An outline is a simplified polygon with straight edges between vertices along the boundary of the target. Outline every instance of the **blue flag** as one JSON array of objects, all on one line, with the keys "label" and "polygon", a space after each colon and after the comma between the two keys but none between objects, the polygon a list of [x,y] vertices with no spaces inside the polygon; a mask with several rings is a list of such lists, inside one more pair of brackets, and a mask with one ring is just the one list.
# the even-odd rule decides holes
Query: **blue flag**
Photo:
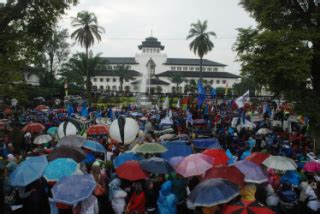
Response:
[{"label": "blue flag", "polygon": [[112,108],[109,108],[108,110],[107,117],[111,119],[113,119],[113,113]]},{"label": "blue flag", "polygon": [[87,118],[89,114],[88,111],[86,104],[86,102],[83,102],[81,110],[81,113],[80,113],[82,117],[83,117]]},{"label": "blue flag", "polygon": [[72,117],[71,116],[74,112],[74,110],[71,104],[68,104],[67,107],[67,111],[68,117]]},{"label": "blue flag", "polygon": [[197,106],[199,108],[200,108],[205,100],[205,89],[203,87],[201,80],[198,80],[198,94],[197,101],[198,99]]},{"label": "blue flag", "polygon": [[210,91],[211,98],[215,98],[217,94],[216,92],[216,88],[215,87],[211,87],[211,93]]}]

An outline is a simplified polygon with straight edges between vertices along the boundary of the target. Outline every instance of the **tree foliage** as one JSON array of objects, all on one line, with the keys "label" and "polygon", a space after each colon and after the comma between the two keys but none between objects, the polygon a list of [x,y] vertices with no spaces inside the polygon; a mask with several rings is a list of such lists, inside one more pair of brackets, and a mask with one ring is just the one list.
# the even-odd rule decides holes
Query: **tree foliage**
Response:
[{"label": "tree foliage", "polygon": [[124,81],[128,81],[134,79],[130,74],[129,71],[130,70],[128,65],[127,65],[121,64],[123,65],[117,65],[115,69],[113,71],[114,74],[119,77],[120,87],[120,91],[123,92],[123,85]]},{"label": "tree foliage", "polygon": [[[318,1],[310,0],[270,0],[266,1],[256,0],[240,0],[240,5],[256,20],[257,24],[256,28],[239,29],[239,33],[237,41],[234,48],[242,65],[242,75],[248,75],[253,77],[255,82],[261,86],[265,86],[277,95],[281,95],[290,100],[296,102],[296,110],[300,111],[310,117],[312,123],[317,124],[320,120],[320,114],[316,107],[320,105],[320,6]],[[310,83],[307,88],[308,80]]]},{"label": "tree foliage", "polygon": [[179,89],[179,85],[185,81],[186,80],[180,72],[175,72],[170,75],[172,76],[169,76],[169,78],[171,82],[176,84],[176,88],[177,92]]},{"label": "tree foliage", "polygon": [[[63,64],[60,74],[63,78],[63,79],[67,79],[69,84],[72,84],[76,86],[84,88],[85,80],[88,76],[89,73],[89,75],[90,89],[91,87],[91,77],[99,70],[99,66],[106,63],[104,59],[100,57],[101,55],[100,53],[96,55],[95,55],[90,51],[88,57],[89,55],[88,60],[85,53],[77,53],[72,56],[67,63]],[[89,66],[86,68],[87,64]]]},{"label": "tree foliage", "polygon": [[190,51],[191,49],[194,53],[194,54],[198,55],[200,59],[200,78],[202,81],[202,63],[204,55],[206,54],[213,49],[214,45],[212,41],[210,39],[211,36],[215,36],[217,35],[213,32],[207,32],[207,21],[206,19],[203,23],[199,20],[195,23],[191,23],[191,28],[187,37],[187,39],[193,39],[189,45]]}]

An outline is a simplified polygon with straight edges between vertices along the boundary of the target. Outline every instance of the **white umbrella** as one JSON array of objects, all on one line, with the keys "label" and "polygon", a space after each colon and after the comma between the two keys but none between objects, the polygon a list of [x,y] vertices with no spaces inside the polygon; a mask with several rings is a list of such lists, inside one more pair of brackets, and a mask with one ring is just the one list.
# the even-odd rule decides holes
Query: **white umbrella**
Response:
[{"label": "white umbrella", "polygon": [[272,133],[272,131],[266,128],[260,128],[257,132],[256,134],[259,135],[266,135]]},{"label": "white umbrella", "polygon": [[76,125],[69,121],[64,121],[66,122],[61,123],[58,128],[57,134],[59,138],[60,139],[61,139],[66,136],[71,135],[76,135],[78,133],[78,129],[77,129]]},{"label": "white umbrella", "polygon": [[52,139],[52,137],[51,136],[47,134],[45,134],[37,136],[34,140],[33,143],[39,145],[47,143],[51,141]]},{"label": "white umbrella", "polygon": [[271,168],[277,170],[285,171],[290,170],[296,170],[297,166],[295,162],[291,159],[283,156],[270,156],[265,160],[263,161],[263,165],[267,166],[265,167]]},{"label": "white umbrella", "polygon": [[[139,130],[139,126],[136,120],[135,120],[131,118],[125,118],[125,123],[123,129],[124,139],[124,143],[127,144],[128,144],[134,141],[135,140]],[[121,131],[123,130],[120,130],[118,122],[118,118],[117,120],[113,121],[111,125],[109,130],[110,136],[113,139],[119,142],[122,142]]]}]

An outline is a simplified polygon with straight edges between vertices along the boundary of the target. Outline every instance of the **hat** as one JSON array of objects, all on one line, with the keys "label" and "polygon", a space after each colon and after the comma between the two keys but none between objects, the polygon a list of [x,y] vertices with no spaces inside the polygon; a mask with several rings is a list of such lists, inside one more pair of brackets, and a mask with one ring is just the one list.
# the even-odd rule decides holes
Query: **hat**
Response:
[{"label": "hat", "polygon": [[10,161],[15,161],[16,159],[14,155],[12,154],[8,154],[7,156],[7,160]]}]

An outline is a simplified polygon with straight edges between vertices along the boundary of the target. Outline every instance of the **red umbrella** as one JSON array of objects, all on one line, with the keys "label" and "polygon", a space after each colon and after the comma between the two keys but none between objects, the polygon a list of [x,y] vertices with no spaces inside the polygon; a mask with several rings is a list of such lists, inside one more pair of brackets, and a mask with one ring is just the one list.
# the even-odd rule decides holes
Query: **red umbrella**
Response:
[{"label": "red umbrella", "polygon": [[121,178],[126,180],[133,181],[142,180],[148,178],[148,174],[142,170],[142,169],[138,161],[128,161],[117,168],[116,169],[116,174]]},{"label": "red umbrella", "polygon": [[243,186],[244,184],[244,180],[245,176],[242,174],[240,170],[239,170],[234,166],[229,166],[219,165],[221,166],[216,166],[212,168],[207,171],[206,172],[203,178],[203,180],[205,180],[215,178],[220,178],[228,180],[240,186]]},{"label": "red umbrella", "polygon": [[276,213],[259,202],[255,201],[250,202],[246,202],[241,200],[236,202],[235,202],[225,206],[222,211],[222,214],[274,214]]},{"label": "red umbrella", "polygon": [[39,105],[34,108],[38,111],[42,111],[47,110],[50,108],[47,106],[43,105]]},{"label": "red umbrella", "polygon": [[220,149],[208,149],[204,151],[203,150],[203,155],[204,154],[213,158],[215,160],[213,161],[214,165],[227,165],[228,160],[229,160],[224,150]]},{"label": "red umbrella", "polygon": [[90,135],[105,135],[109,134],[109,130],[107,126],[103,125],[92,125],[94,126],[90,126],[87,131],[87,134]]},{"label": "red umbrella", "polygon": [[40,123],[30,123],[26,125],[22,128],[22,132],[38,133],[43,132],[41,131],[45,130],[45,126]]},{"label": "red umbrella", "polygon": [[261,165],[263,161],[269,157],[271,155],[269,154],[259,152],[255,152],[253,153],[245,159],[248,160],[258,165]]}]

